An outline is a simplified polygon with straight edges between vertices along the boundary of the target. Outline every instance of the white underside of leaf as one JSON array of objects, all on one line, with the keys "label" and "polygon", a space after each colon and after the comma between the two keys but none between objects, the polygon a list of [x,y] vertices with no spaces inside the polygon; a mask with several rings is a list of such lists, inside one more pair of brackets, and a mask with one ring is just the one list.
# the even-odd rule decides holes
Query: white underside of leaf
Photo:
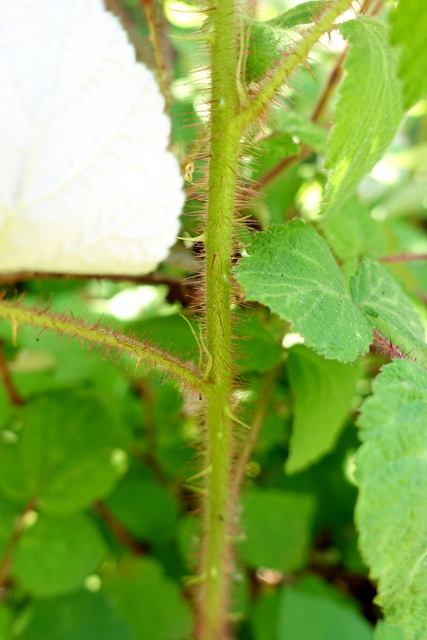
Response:
[{"label": "white underside of leaf", "polygon": [[15,0],[0,6],[0,83],[2,94],[0,102],[0,271],[32,270],[103,273],[147,273],[164,259],[178,232],[179,216],[183,203],[182,183],[177,162],[167,148],[171,124],[163,112],[164,102],[151,72],[135,60],[135,54],[116,18],[106,12],[100,0]]}]

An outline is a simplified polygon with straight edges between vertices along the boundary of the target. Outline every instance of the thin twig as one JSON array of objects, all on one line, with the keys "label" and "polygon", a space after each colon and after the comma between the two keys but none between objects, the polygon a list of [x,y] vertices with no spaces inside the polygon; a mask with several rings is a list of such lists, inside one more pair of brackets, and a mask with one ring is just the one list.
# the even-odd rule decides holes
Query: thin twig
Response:
[{"label": "thin twig", "polygon": [[282,362],[278,366],[272,369],[265,375],[258,393],[258,400],[253,412],[251,421],[249,434],[237,459],[234,471],[233,488],[234,494],[238,496],[245,474],[246,468],[251,456],[263,424],[266,413],[272,398],[277,379],[282,369]]},{"label": "thin twig", "polygon": [[12,564],[14,551],[25,529],[24,520],[27,513],[35,508],[37,502],[37,498],[31,498],[22,511],[16,519],[11,535],[7,544],[5,552],[0,563],[0,589],[6,585],[8,579]]},{"label": "thin twig", "polygon": [[427,254],[415,254],[401,253],[403,254],[385,256],[378,258],[378,262],[392,263],[399,262],[422,261],[427,260]]},{"label": "thin twig", "polygon": [[145,13],[150,34],[150,38],[154,51],[156,63],[158,80],[160,89],[165,99],[166,104],[165,109],[167,112],[168,108],[168,98],[165,80],[165,68],[159,35],[154,13],[153,0],[141,0],[141,5]]},{"label": "thin twig", "polygon": [[22,406],[24,403],[24,401],[18,392],[11,377],[9,369],[6,360],[4,356],[4,352],[3,348],[5,344],[3,340],[0,340],[0,375],[2,379],[3,385],[8,395],[10,404],[14,406]]}]

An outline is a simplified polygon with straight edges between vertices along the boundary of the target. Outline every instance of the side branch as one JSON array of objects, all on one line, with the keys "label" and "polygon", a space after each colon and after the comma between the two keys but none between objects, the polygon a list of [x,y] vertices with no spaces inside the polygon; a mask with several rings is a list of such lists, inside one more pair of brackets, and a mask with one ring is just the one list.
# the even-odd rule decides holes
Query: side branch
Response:
[{"label": "side branch", "polygon": [[163,351],[147,342],[138,340],[133,337],[107,327],[100,326],[99,321],[92,325],[83,320],[69,316],[39,309],[25,307],[19,302],[10,302],[0,299],[0,319],[9,320],[15,337],[20,324],[30,324],[48,330],[52,330],[88,341],[90,345],[94,343],[105,348],[108,354],[111,350],[133,357],[136,362],[136,371],[141,361],[157,367],[163,372],[178,380],[185,386],[192,388],[201,393],[207,393],[211,385],[203,380],[203,375],[192,364],[183,362],[167,352]]},{"label": "side branch", "polygon": [[279,89],[299,65],[305,61],[310,51],[322,35],[329,30],[339,16],[351,6],[353,0],[336,0],[322,15],[319,20],[313,27],[295,47],[284,59],[282,63],[277,67],[272,76],[268,78],[248,107],[244,108],[237,118],[244,128],[250,126],[265,110]]}]

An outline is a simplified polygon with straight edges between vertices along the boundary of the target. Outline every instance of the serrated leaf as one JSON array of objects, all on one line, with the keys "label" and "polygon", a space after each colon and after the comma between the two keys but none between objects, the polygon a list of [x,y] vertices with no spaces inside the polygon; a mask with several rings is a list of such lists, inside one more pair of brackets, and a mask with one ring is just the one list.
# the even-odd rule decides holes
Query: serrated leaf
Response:
[{"label": "serrated leaf", "polygon": [[295,111],[288,111],[275,109],[274,114],[274,120],[276,124],[275,128],[281,132],[287,133],[293,136],[297,136],[301,141],[319,153],[323,153],[326,144],[327,136],[325,129],[312,122],[301,114]]},{"label": "serrated leaf", "polygon": [[301,471],[333,449],[349,411],[350,402],[354,395],[356,384],[360,377],[360,366],[326,360],[303,346],[296,346],[289,351],[287,365],[290,385],[295,398],[293,409],[294,416],[289,447],[289,455],[284,469],[290,474]]},{"label": "serrated leaf", "polygon": [[388,42],[389,35],[386,25],[369,18],[363,17],[356,20],[346,22],[340,26],[341,33],[350,42],[350,50],[345,62],[346,75],[340,90],[340,97],[333,120],[334,124],[328,140],[325,168],[330,171],[325,193],[324,213],[331,214],[337,213],[345,202],[354,192],[359,182],[373,167],[379,161],[395,135],[403,115],[403,110],[400,81],[397,76],[397,55]]},{"label": "serrated leaf", "polygon": [[115,424],[96,394],[64,391],[60,393],[53,393],[48,397],[38,397],[26,404],[17,414],[11,423],[11,431],[15,437],[11,439],[0,439],[0,486],[6,495],[16,500],[25,501],[36,498],[41,509],[50,513],[66,513],[83,507],[110,491],[120,475],[120,469],[114,463],[113,451],[120,447],[122,441]]},{"label": "serrated leaf", "polygon": [[243,512],[242,521],[246,539],[238,547],[239,553],[243,560],[253,568],[266,567],[286,572],[290,572],[301,568],[305,565],[310,542],[314,503],[312,496],[271,489],[267,490],[253,489],[243,498]]},{"label": "serrated leaf", "polygon": [[305,2],[282,13],[266,23],[276,27],[280,27],[286,29],[290,29],[301,24],[307,24],[316,21],[319,16],[328,5],[327,2],[319,0],[314,0]]},{"label": "serrated leaf", "polygon": [[427,408],[427,373],[425,369],[408,360],[396,360],[384,367],[373,383],[373,395],[364,402],[358,422],[362,444],[356,458],[357,470],[356,478],[359,489],[359,495],[356,508],[356,521],[360,535],[359,546],[373,578],[378,580],[378,603],[383,607],[387,623],[403,626],[405,640],[424,640],[427,627],[427,565],[426,561],[427,535],[427,466],[426,443]]},{"label": "serrated leaf", "polygon": [[380,620],[377,624],[375,628],[375,632],[374,636],[375,640],[405,640],[404,630],[400,627],[392,626],[383,621]]},{"label": "serrated leaf", "polygon": [[22,1],[3,4],[0,16],[0,28],[7,36],[3,40],[0,58],[3,97],[0,107],[0,133],[2,152],[0,159],[0,190],[2,194],[0,209],[0,271],[40,270],[73,273],[147,273],[166,257],[169,247],[174,243],[179,226],[179,216],[184,200],[178,163],[167,149],[171,124],[164,112],[164,102],[151,72],[135,59],[135,54],[119,21],[105,10],[100,0],[87,0],[83,5],[45,0],[38,7]]},{"label": "serrated leaf", "polygon": [[365,259],[359,266],[356,274],[351,283],[353,298],[358,305],[374,318],[379,317],[386,321],[389,325],[418,345],[425,346],[425,332],[421,319],[401,288],[384,266],[369,259]]},{"label": "serrated leaf", "polygon": [[294,329],[304,337],[306,344],[325,357],[346,362],[354,360],[359,355],[367,351],[372,339],[370,322],[351,300],[342,275],[325,241],[308,225],[298,220],[294,220],[285,226],[273,226],[265,232],[258,233],[249,250],[250,256],[241,260],[237,270],[237,279],[245,290],[247,299],[258,301],[268,306],[283,318],[291,322]]},{"label": "serrated leaf", "polygon": [[154,560],[147,558],[127,558],[119,566],[117,572],[104,580],[103,589],[119,613],[129,625],[136,640],[186,640],[190,636],[193,623],[190,607],[181,594],[178,585],[163,574],[161,566]]},{"label": "serrated leaf", "polygon": [[23,640],[41,640],[49,638],[49,640],[133,640],[134,637],[129,628],[113,609],[110,603],[103,594],[80,591],[69,595],[45,600],[37,600],[33,603],[30,621],[23,633]]},{"label": "serrated leaf", "polygon": [[409,108],[419,99],[427,94],[427,76],[425,72],[425,54],[427,23],[427,6],[424,0],[406,0],[398,3],[390,18],[391,24],[391,38],[394,45],[398,46],[401,52],[399,74],[403,81],[405,107]]},{"label": "serrated leaf", "polygon": [[328,640],[373,640],[373,631],[369,624],[362,616],[345,605],[340,604],[334,599],[320,595],[306,592],[297,586],[295,587],[288,587],[282,590],[279,617],[277,640]]},{"label": "serrated leaf", "polygon": [[107,550],[104,542],[95,526],[89,518],[80,513],[62,517],[57,517],[41,515],[35,524],[24,532],[15,549],[12,569],[14,576],[21,580],[25,587],[36,595],[45,597],[62,594],[81,586],[88,575],[96,570]]}]

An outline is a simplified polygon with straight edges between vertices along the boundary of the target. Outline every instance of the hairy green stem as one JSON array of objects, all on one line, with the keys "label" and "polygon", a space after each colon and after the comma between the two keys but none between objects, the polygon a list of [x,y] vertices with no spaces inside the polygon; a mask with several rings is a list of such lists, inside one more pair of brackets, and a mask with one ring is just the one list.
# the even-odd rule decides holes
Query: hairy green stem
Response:
[{"label": "hairy green stem", "polygon": [[205,233],[206,265],[205,269],[206,297],[207,347],[212,359],[210,373],[213,389],[207,396],[207,441],[205,521],[201,573],[202,584],[200,597],[197,636],[198,640],[226,640],[229,636],[227,625],[227,607],[229,602],[232,567],[230,542],[233,533],[235,493],[233,489],[231,469],[233,440],[232,435],[232,408],[231,303],[231,266],[233,221],[238,185],[237,178],[241,140],[244,132],[266,108],[282,84],[299,64],[305,61],[309,51],[322,34],[329,29],[337,17],[351,4],[351,0],[337,0],[266,82],[249,106],[240,107],[239,94],[237,24],[234,8],[234,0],[219,0],[214,4],[212,0],[210,11],[212,93],[209,180],[207,219]]},{"label": "hairy green stem", "polygon": [[158,368],[165,373],[179,380],[183,385],[194,389],[206,395],[211,386],[202,379],[202,374],[189,363],[184,363],[170,354],[146,342],[142,342],[133,337],[107,327],[100,326],[99,321],[92,325],[84,321],[65,314],[58,314],[45,310],[24,307],[21,303],[0,300],[0,317],[9,321],[15,334],[20,324],[29,324],[80,338],[104,347],[108,352],[112,349],[135,359],[137,368],[140,362],[147,363]]},{"label": "hairy green stem", "polygon": [[278,90],[300,64],[305,62],[311,49],[323,34],[329,30],[335,21],[343,12],[349,8],[353,0],[338,0],[330,3],[331,6],[324,12],[316,24],[304,36],[288,55],[287,54],[282,63],[276,68],[274,72],[264,83],[260,90],[256,95],[247,108],[243,110],[239,118],[245,128],[257,120],[259,116],[263,114]]},{"label": "hairy green stem", "polygon": [[211,6],[210,25],[213,36],[211,43],[212,93],[209,185],[205,234],[206,264],[205,268],[207,348],[212,358],[210,374],[214,389],[207,397],[206,417],[207,427],[207,459],[205,521],[201,571],[203,578],[200,597],[197,636],[199,640],[224,640],[228,638],[227,623],[231,568],[230,547],[233,514],[230,502],[230,489],[232,445],[231,395],[232,387],[231,324],[231,264],[233,221],[237,184],[237,170],[242,126],[236,125],[239,100],[236,81],[237,57],[236,19],[232,0],[219,0]]}]

